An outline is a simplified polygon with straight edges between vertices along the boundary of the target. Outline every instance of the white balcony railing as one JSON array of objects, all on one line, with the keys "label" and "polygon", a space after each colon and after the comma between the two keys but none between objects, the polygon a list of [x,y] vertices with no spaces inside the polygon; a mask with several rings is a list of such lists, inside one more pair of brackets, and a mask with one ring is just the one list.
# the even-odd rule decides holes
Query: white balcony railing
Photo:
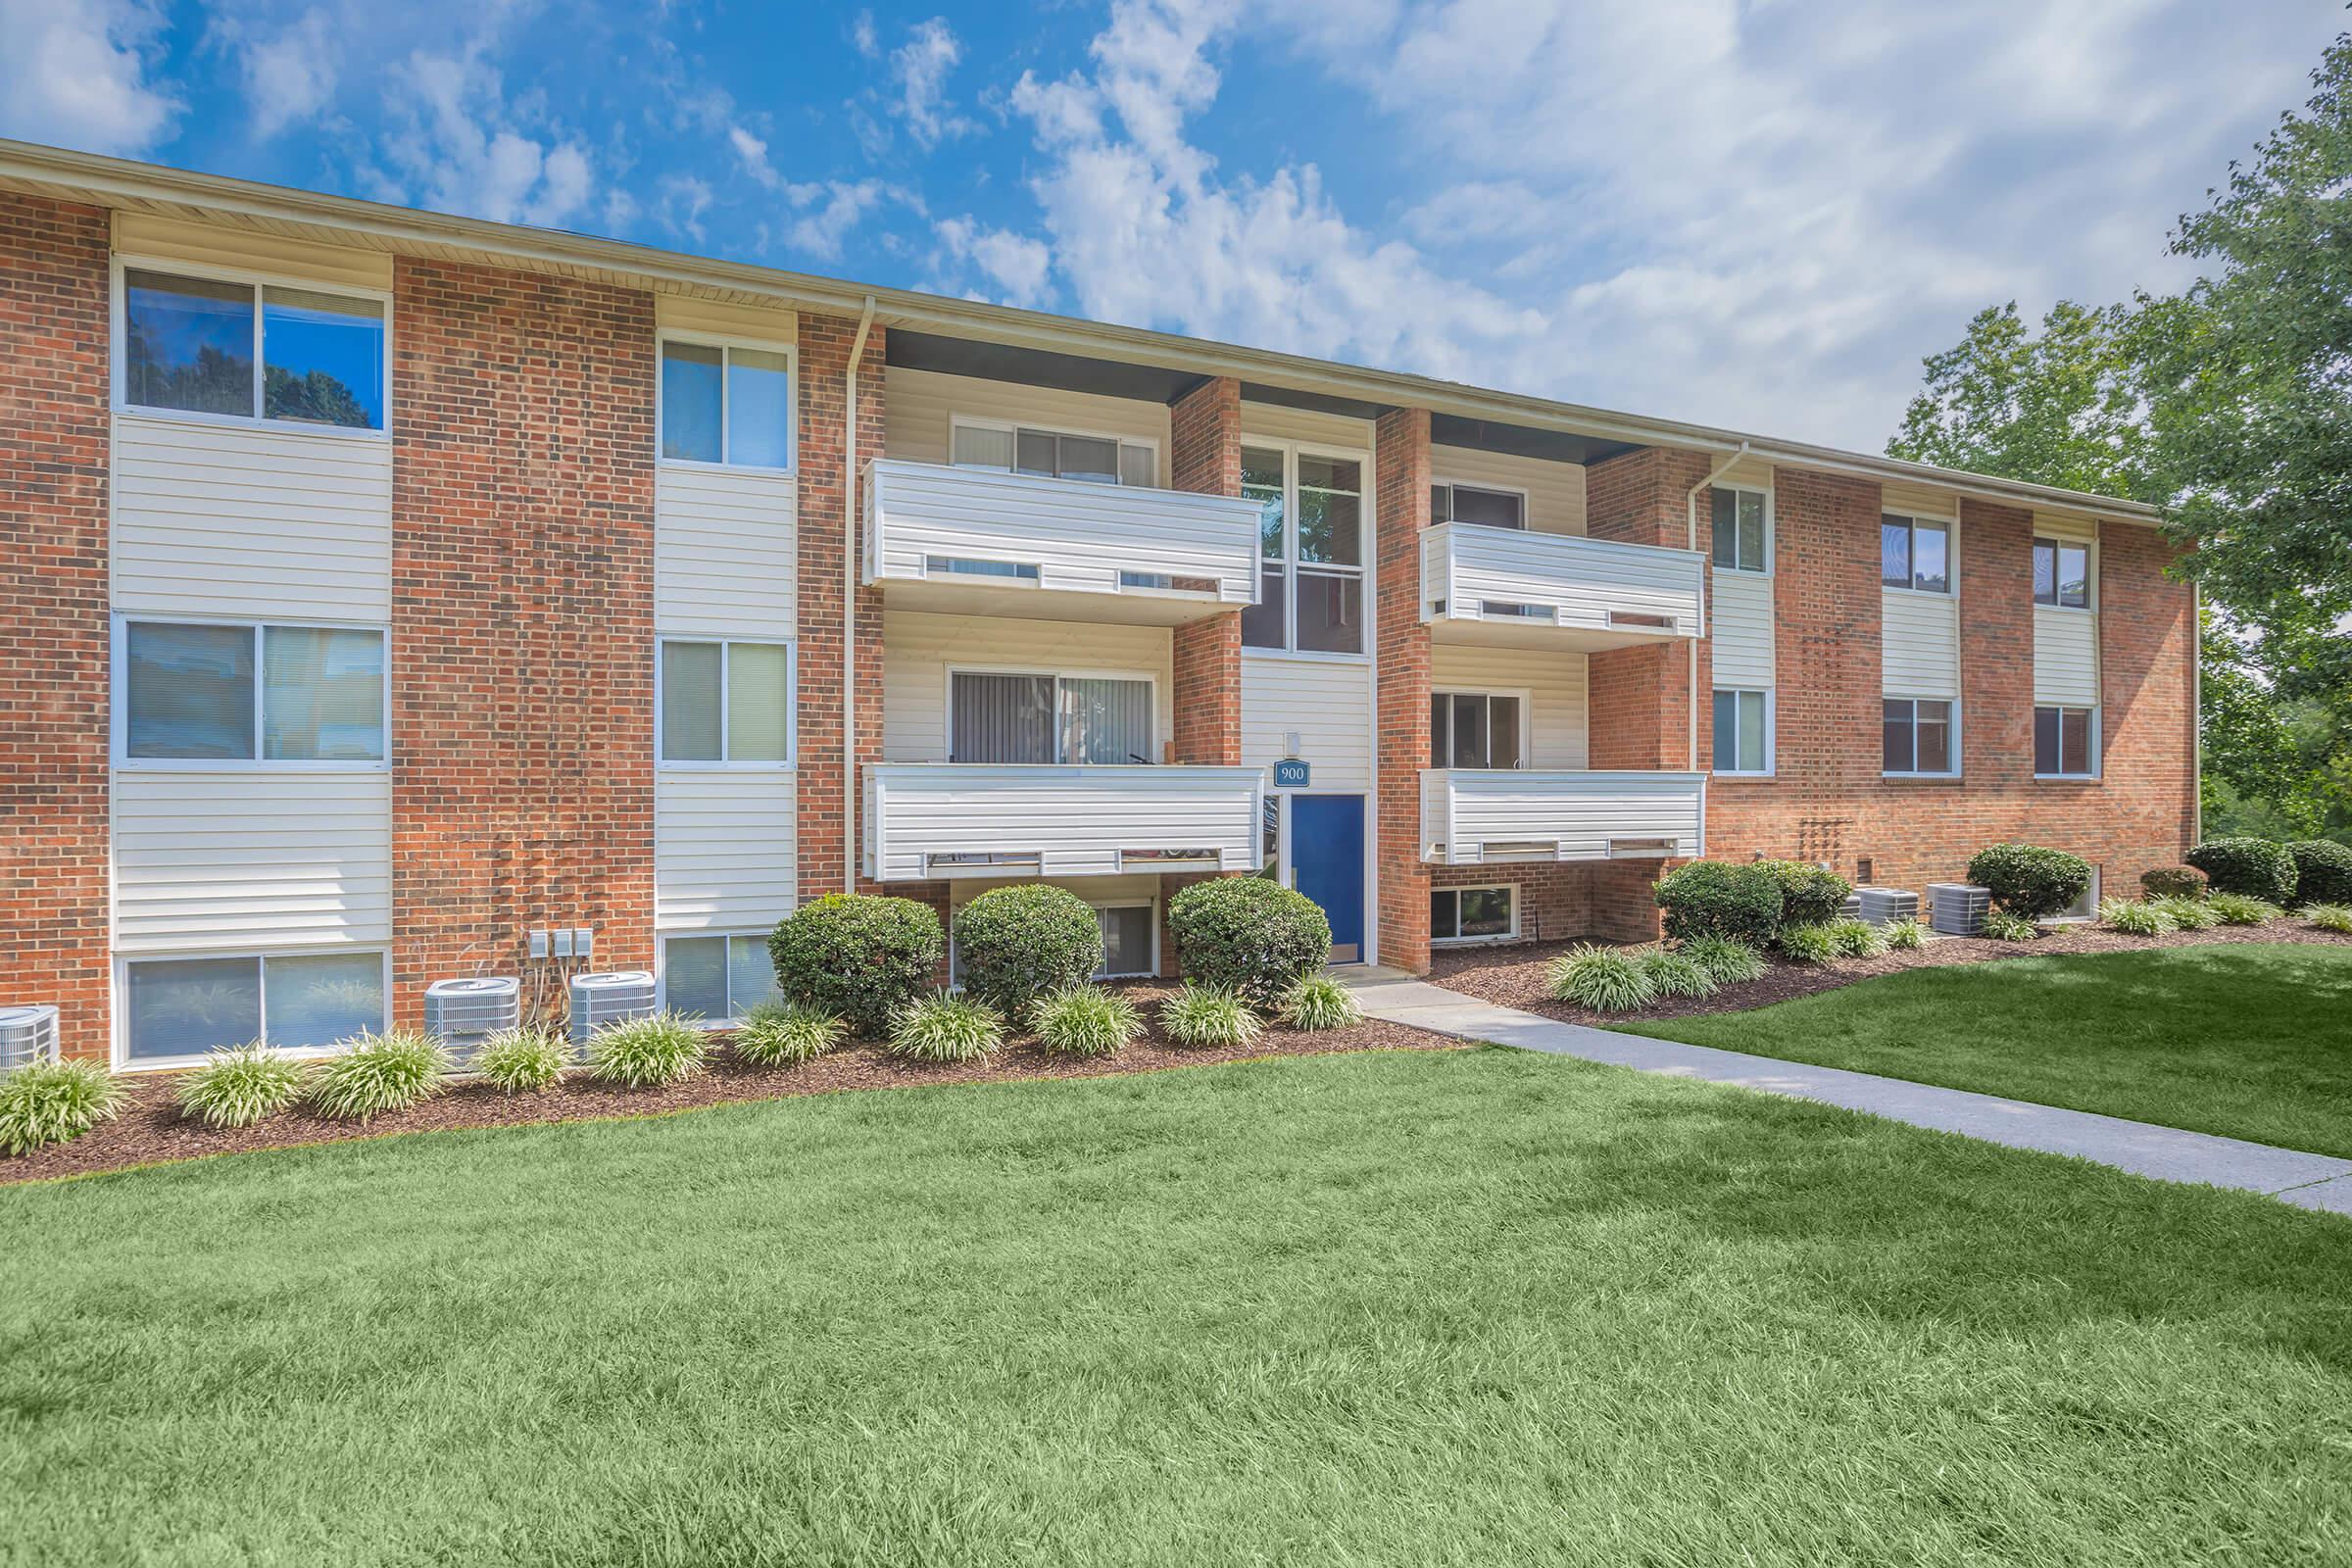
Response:
[{"label": "white balcony railing", "polygon": [[1704,775],[1696,772],[1425,769],[1422,773],[1422,838],[1426,859],[1446,864],[1698,857],[1704,853]]},{"label": "white balcony railing", "polygon": [[869,765],[864,771],[863,838],[867,874],[882,881],[945,880],[965,876],[1065,877],[1146,872],[1256,870],[1260,862],[1264,769],[1243,767],[915,763]]},{"label": "white balcony railing", "polygon": [[1257,599],[1258,505],[1242,499],[1179,491],[1093,483],[894,460],[875,460],[867,469],[864,579],[900,602],[1051,617],[1075,610],[1083,617],[1171,624],[1250,605]]},{"label": "white balcony railing", "polygon": [[1700,631],[1705,560],[1698,552],[1456,522],[1430,526],[1422,535],[1422,616],[1437,634],[1462,640],[1524,640],[1563,631],[1590,645],[1695,637]]}]

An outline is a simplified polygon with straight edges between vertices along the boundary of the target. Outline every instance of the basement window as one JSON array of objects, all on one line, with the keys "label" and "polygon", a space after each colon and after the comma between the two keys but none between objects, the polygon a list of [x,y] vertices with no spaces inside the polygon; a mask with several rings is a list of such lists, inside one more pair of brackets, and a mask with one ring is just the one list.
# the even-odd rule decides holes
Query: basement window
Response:
[{"label": "basement window", "polygon": [[741,1019],[752,1006],[780,997],[764,932],[669,938],[663,944],[662,993],[664,1008],[710,1024],[723,1024]]},{"label": "basement window", "polygon": [[220,956],[130,962],[124,965],[125,1056],[134,1065],[186,1060],[259,1040],[279,1049],[309,1050],[333,1046],[363,1032],[385,1028],[385,954],[371,951],[359,953]]},{"label": "basement window", "polygon": [[1499,886],[1434,889],[1431,893],[1431,939],[1433,943],[1458,943],[1506,940],[1518,934],[1516,886]]}]

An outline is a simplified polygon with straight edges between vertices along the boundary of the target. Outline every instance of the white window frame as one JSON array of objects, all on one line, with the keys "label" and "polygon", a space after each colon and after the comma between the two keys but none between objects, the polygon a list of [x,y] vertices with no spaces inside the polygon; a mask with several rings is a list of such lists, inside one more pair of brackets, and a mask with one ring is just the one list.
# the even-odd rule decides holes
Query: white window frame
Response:
[{"label": "white window frame", "polygon": [[[118,612],[111,615],[110,761],[118,771],[190,772],[315,772],[368,773],[389,771],[391,763],[392,676],[394,654],[390,630],[382,624],[329,620],[247,619],[173,613],[148,614]],[[254,641],[253,755],[252,759],[134,758],[128,755],[128,690],[127,628],[131,623],[164,626],[200,626],[250,630]],[[381,760],[310,759],[269,759],[263,756],[267,722],[264,631],[271,627],[288,630],[361,631],[378,635],[383,644]]]},{"label": "white window frame", "polygon": [[[2036,594],[2031,601],[2036,610],[2048,610],[2077,614],[2095,612],[2099,605],[2099,580],[2097,541],[2034,532],[2031,540],[2029,565],[2031,571],[2032,552],[2045,545],[2062,552],[2065,548],[2080,548],[2085,556],[2084,572],[2085,602],[2080,606],[2042,602]],[[2059,559],[2054,559],[2054,579],[2062,574]]]},{"label": "white window frame", "polygon": [[[2038,781],[2082,783],[2103,778],[2103,725],[2101,705],[2035,702],[2034,706],[2034,725],[2037,727],[2039,711],[2046,709],[2061,712],[2080,711],[2088,713],[2087,746],[2090,766],[2087,772],[2043,772],[2036,766],[2033,776]],[[2063,719],[2061,719],[2060,753],[2063,758]],[[2035,740],[2030,729],[2029,746],[2035,745]]]},{"label": "white window frame", "polygon": [[[657,407],[656,453],[660,466],[687,470],[757,475],[789,475],[797,473],[800,452],[799,412],[799,360],[797,345],[753,337],[664,328],[656,333],[655,399]],[[787,462],[783,466],[738,464],[728,461],[731,433],[729,421],[731,393],[727,371],[732,351],[740,349],[784,356],[787,364],[786,412]],[[665,452],[666,399],[663,389],[664,349],[669,343],[721,350],[719,429],[721,453],[718,461],[666,457]]]},{"label": "white window frame", "polygon": [[[774,928],[770,926],[751,928],[676,929],[658,932],[659,957],[657,980],[659,1006],[665,1011],[669,1009],[667,946],[675,940],[733,940],[741,938],[758,938],[763,940]],[[722,1018],[708,1018],[699,1020],[700,1027],[710,1030],[739,1027],[744,1014],[737,1010]],[[731,1008],[735,1005],[730,982],[728,1002]],[[731,968],[724,971],[731,976]]]},{"label": "white window frame", "polygon": [[[167,1057],[132,1058],[130,1052],[129,969],[133,964],[250,959],[258,965],[260,1022],[266,1039],[269,1007],[266,960],[270,958],[374,956],[380,959],[380,988],[385,1013],[375,1026],[379,1032],[388,1026],[393,1001],[393,982],[390,948],[367,944],[346,948],[335,945],[308,947],[158,952],[117,956],[113,967],[115,1028],[111,1054],[113,1068],[120,1072],[174,1071],[205,1063],[214,1054],[209,1052]],[[268,1048],[274,1054],[293,1060],[314,1060],[340,1054],[336,1046]]]},{"label": "white window frame", "polygon": [[[1243,644],[1243,656],[1360,663],[1372,662],[1377,635],[1373,566],[1378,539],[1373,453],[1320,443],[1258,436],[1243,433],[1239,446],[1284,453],[1284,591],[1286,595],[1283,644],[1280,648]],[[1298,471],[1301,458],[1318,458],[1356,463],[1359,466],[1359,564],[1353,567],[1314,563],[1311,569],[1328,574],[1353,574],[1362,588],[1363,649],[1356,653],[1299,649],[1298,604],[1299,564],[1298,560]],[[1265,564],[1261,528],[1255,571],[1261,590]]]},{"label": "white window frame", "polygon": [[1446,947],[1491,945],[1517,940],[1522,930],[1522,888],[1517,883],[1484,883],[1429,888],[1430,895],[1456,894],[1456,931],[1460,925],[1458,894],[1472,892],[1506,892],[1510,900],[1510,925],[1507,932],[1490,935],[1440,937],[1432,929],[1431,947]]},{"label": "white window frame", "polygon": [[[955,462],[956,432],[965,427],[1012,434],[1015,440],[1014,463],[1018,462],[1017,440],[1020,432],[1108,441],[1122,447],[1132,446],[1147,448],[1152,453],[1153,483],[1150,486],[1129,486],[1122,480],[1109,488],[1138,489],[1164,489],[1166,448],[1156,436],[1138,435],[1098,428],[1086,428],[952,412],[947,459],[949,466],[957,466]],[[983,469],[975,467],[974,471],[1020,473],[1017,467],[1005,469]],[[1036,479],[1040,475],[1019,475]]]},{"label": "white window frame", "polygon": [[1963,770],[1961,703],[1956,697],[1936,696],[1886,695],[1882,698],[1882,703],[1903,702],[1913,704],[1913,760],[1916,764],[1918,752],[1916,705],[1923,702],[1947,703],[1949,710],[1949,749],[1952,766],[1942,770],[1926,770],[1915,767],[1908,770],[1887,769],[1884,767],[1883,730],[1882,735],[1882,778],[1951,779],[1961,777]]},{"label": "white window frame", "polygon": [[[110,406],[115,413],[149,418],[295,433],[338,439],[389,441],[394,431],[395,303],[391,291],[317,278],[118,251],[110,259],[111,307]],[[127,398],[127,303],[125,274],[130,270],[251,286],[254,290],[253,414],[245,415],[163,408],[129,402]],[[380,428],[354,427],[264,416],[266,359],[262,290],[270,286],[378,303],[384,310]]]},{"label": "white window frame", "polygon": [[[664,769],[708,771],[790,771],[797,766],[798,734],[797,729],[798,686],[797,641],[793,639],[677,633],[657,635],[654,691],[654,716],[657,765]],[[717,696],[721,757],[717,760],[672,760],[664,756],[664,672],[668,648],[671,643],[717,644],[721,649],[721,679]],[[739,760],[729,758],[730,736],[729,689],[733,663],[727,648],[737,644],[784,648],[787,679],[785,725],[786,757],[781,760]]]},{"label": "white window frame", "polygon": [[[1898,519],[1909,524],[1913,542],[1909,549],[1912,585],[1901,587],[1886,582],[1882,575],[1881,585],[1884,592],[1911,594],[1937,601],[1948,602],[1956,599],[1959,582],[1959,525],[1955,518],[1890,510],[1882,512],[1882,525],[1890,519]],[[1939,590],[1917,587],[1918,573],[1916,550],[1916,534],[1921,524],[1931,525],[1944,532],[1946,543],[1946,588]]]},{"label": "white window frame", "polygon": [[1773,778],[1777,770],[1777,688],[1769,687],[1736,686],[1711,688],[1708,722],[1712,736],[1714,694],[1728,692],[1749,694],[1760,693],[1764,701],[1764,765],[1760,768],[1724,768],[1719,758],[1712,760],[1711,772],[1713,776],[1736,779]]},{"label": "white window frame", "polygon": [[[1772,486],[1725,482],[1718,482],[1710,486],[1709,513],[1708,516],[1710,535],[1706,557],[1710,571],[1735,572],[1747,577],[1772,578],[1777,570],[1777,521],[1775,512],[1775,492]],[[1719,490],[1761,497],[1763,507],[1763,565],[1759,568],[1723,565],[1714,559],[1711,492]]]},{"label": "white window frame", "polygon": [[[1129,668],[1068,668],[964,663],[950,663],[943,668],[943,728],[945,756],[952,760],[955,755],[954,718],[954,678],[959,673],[1022,676],[1053,679],[1055,684],[1055,747],[1059,752],[1058,698],[1062,680],[1097,680],[1143,681],[1151,687],[1151,744],[1154,752],[1163,751],[1167,734],[1162,722],[1171,716],[1163,712],[1159,680],[1156,671]],[[1011,764],[966,764],[962,765],[1018,765],[1046,767],[1159,765],[1155,763],[1071,763],[1058,760],[1051,763]]]},{"label": "white window frame", "polygon": [[[1514,496],[1520,506],[1520,521],[1515,528],[1498,528],[1497,531],[1533,532],[1532,491],[1525,487],[1479,480],[1433,476],[1431,483],[1433,489],[1446,489],[1449,494],[1448,512],[1451,512],[1450,493],[1457,488],[1466,488],[1491,494]],[[1468,523],[1469,526],[1495,526],[1491,524]],[[1449,516],[1446,521],[1456,520]]]},{"label": "white window frame", "polygon": [[[1530,771],[1531,761],[1533,695],[1531,689],[1498,688],[1437,684],[1433,680],[1430,697],[1476,697],[1490,700],[1489,716],[1490,738],[1492,727],[1491,700],[1497,697],[1517,700],[1519,704],[1518,732],[1518,754],[1521,760],[1515,768],[1495,769],[1491,766],[1475,771]],[[1456,765],[1448,762],[1442,765],[1451,770]]]}]

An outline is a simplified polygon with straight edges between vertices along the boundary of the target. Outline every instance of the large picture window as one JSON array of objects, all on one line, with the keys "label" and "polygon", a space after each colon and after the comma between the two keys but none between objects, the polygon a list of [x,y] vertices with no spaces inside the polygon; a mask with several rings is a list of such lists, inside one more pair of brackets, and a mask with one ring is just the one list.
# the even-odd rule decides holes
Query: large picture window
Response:
[{"label": "large picture window", "polygon": [[381,763],[387,758],[384,633],[375,630],[275,625],[132,621],[122,625],[120,757],[130,762]]},{"label": "large picture window", "polygon": [[257,1041],[281,1049],[317,1049],[385,1028],[384,960],[380,952],[132,961],[125,966],[125,1055],[135,1063],[188,1058]]},{"label": "large picture window", "polygon": [[773,764],[791,761],[793,655],[790,644],[664,639],[660,648],[661,760],[670,762]]},{"label": "large picture window", "polygon": [[1252,443],[1243,450],[1243,494],[1261,508],[1261,603],[1243,612],[1243,640],[1247,646],[1301,652],[1354,654],[1365,653],[1363,473],[1361,461]]},{"label": "large picture window", "polygon": [[2088,609],[2090,601],[2089,568],[2089,547],[2082,543],[2036,537],[2032,545],[2035,604],[2055,608]]},{"label": "large picture window", "polygon": [[122,399],[129,407],[373,430],[384,429],[386,397],[386,308],[382,300],[309,288],[234,281],[126,267],[122,273],[123,355]]},{"label": "large picture window", "polygon": [[1888,514],[1882,518],[1882,585],[1911,591],[1947,594],[1951,591],[1950,523]]},{"label": "large picture window", "polygon": [[1440,768],[1507,769],[1523,766],[1521,724],[1523,702],[1517,695],[1439,691],[1431,696],[1431,766]]},{"label": "large picture window", "polygon": [[2088,778],[2097,775],[2098,724],[2096,709],[2059,706],[2037,706],[2034,710],[2034,771],[2037,776],[2053,778]]},{"label": "large picture window", "polygon": [[1712,562],[1717,570],[1766,572],[1770,564],[1769,513],[1765,492],[1751,489],[1717,487],[1712,490]]},{"label": "large picture window", "polygon": [[792,355],[786,350],[665,338],[661,345],[661,448],[663,459],[767,469],[789,469],[793,463],[794,383]]},{"label": "large picture window", "polygon": [[1770,692],[1758,690],[1717,689],[1713,694],[1713,771],[1719,774],[1766,774],[1772,771],[1771,744],[1772,734]]},{"label": "large picture window", "polygon": [[1132,765],[1152,762],[1154,750],[1152,685],[1148,679],[1107,676],[1069,676],[1047,673],[955,670],[951,676],[951,761],[964,763]]},{"label": "large picture window", "polygon": [[1883,771],[1888,774],[1947,775],[1956,771],[1956,751],[1954,745],[1954,705],[1947,700],[1886,699],[1883,703]]}]

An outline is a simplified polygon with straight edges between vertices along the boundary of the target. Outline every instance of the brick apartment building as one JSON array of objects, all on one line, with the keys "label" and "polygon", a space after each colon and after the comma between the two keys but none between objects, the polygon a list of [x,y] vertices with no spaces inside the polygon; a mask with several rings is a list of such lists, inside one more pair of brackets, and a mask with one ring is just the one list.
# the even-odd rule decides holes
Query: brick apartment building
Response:
[{"label": "brick apartment building", "polygon": [[420,1014],[422,987],[448,975],[648,967],[672,1005],[724,1018],[769,986],[760,937],[803,899],[852,886],[954,906],[1004,878],[1061,882],[1102,911],[1112,973],[1166,969],[1165,895],[1191,878],[1267,868],[1331,913],[1338,958],[1421,968],[1438,943],[1655,933],[1649,883],[1674,858],[1794,857],[1884,887],[1956,878],[1974,849],[2020,837],[2082,853],[2118,888],[2180,857],[2196,824],[2194,606],[2145,510],[2124,502],[1287,356],[0,142],[0,1001],[60,1003],[67,1052],[148,1068],[258,1034],[294,1049]]}]

